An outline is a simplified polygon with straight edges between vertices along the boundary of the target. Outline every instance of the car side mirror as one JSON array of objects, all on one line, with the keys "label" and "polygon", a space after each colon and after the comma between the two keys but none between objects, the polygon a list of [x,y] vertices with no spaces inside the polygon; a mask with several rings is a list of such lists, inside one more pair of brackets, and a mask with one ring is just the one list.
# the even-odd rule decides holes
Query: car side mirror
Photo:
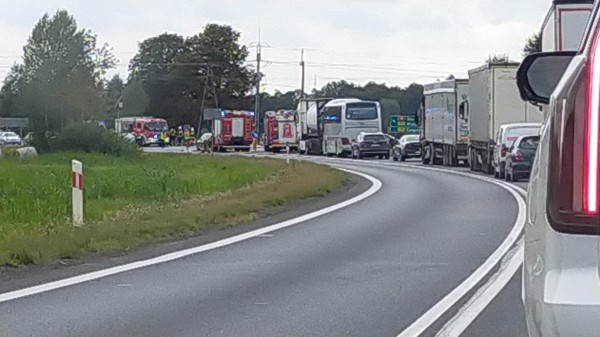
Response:
[{"label": "car side mirror", "polygon": [[573,51],[560,51],[558,52],[535,53],[528,56],[524,59],[519,68],[517,74],[517,83],[521,97],[525,101],[540,104],[548,104],[551,96],[563,76],[565,71],[573,59],[577,52]]}]

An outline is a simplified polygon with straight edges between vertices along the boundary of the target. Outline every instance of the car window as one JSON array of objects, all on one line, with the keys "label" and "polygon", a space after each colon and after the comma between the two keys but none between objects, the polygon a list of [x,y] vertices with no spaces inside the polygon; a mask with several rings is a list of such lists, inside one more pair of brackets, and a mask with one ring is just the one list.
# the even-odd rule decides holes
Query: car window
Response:
[{"label": "car window", "polygon": [[540,137],[528,137],[522,139],[519,145],[519,148],[524,149],[534,150],[537,149]]},{"label": "car window", "polygon": [[540,131],[540,127],[518,127],[516,128],[509,128],[505,133],[505,134],[504,138],[506,143],[511,144],[519,137],[522,136],[534,135],[538,135]]},{"label": "car window", "polygon": [[382,135],[365,135],[364,138],[365,141],[381,141],[385,140],[385,137]]}]

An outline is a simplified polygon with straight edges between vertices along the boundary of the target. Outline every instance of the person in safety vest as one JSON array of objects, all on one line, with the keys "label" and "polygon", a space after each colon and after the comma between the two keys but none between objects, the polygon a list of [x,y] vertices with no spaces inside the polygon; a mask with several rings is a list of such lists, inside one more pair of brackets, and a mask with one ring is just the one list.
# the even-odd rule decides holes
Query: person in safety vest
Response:
[{"label": "person in safety vest", "polygon": [[175,145],[176,142],[177,132],[175,128],[171,128],[169,132],[169,141],[170,145]]},{"label": "person in safety vest", "polygon": [[165,145],[167,141],[167,131],[168,130],[164,129],[160,132],[159,138],[159,142],[161,147],[165,147]]},{"label": "person in safety vest", "polygon": [[193,141],[194,140],[196,139],[196,135],[195,128],[193,127],[191,127],[190,132],[190,137]]},{"label": "person in safety vest", "polygon": [[177,137],[177,145],[180,146],[182,145],[183,141],[183,128],[180,124],[180,126],[178,126]]}]

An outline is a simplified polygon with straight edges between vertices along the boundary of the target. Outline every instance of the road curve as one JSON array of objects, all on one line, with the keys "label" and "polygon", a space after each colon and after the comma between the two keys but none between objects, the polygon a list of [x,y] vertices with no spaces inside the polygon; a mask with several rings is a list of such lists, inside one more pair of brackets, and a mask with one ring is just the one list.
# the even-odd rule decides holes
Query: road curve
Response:
[{"label": "road curve", "polygon": [[404,167],[356,165],[349,161],[337,165],[373,176],[383,182],[381,190],[371,197],[347,208],[259,237],[173,261],[7,302],[0,303],[0,336],[338,336],[396,336],[472,273],[502,242],[513,227],[517,214],[517,203],[509,192],[496,185],[465,177]]}]

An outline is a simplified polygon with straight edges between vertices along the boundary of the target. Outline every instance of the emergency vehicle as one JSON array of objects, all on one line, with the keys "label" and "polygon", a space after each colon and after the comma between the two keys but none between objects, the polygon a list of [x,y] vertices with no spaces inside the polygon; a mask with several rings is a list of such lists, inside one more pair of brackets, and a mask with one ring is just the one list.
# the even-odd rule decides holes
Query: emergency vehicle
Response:
[{"label": "emergency vehicle", "polygon": [[286,110],[281,110],[277,111],[270,111],[266,112],[264,120],[264,141],[265,151],[269,151],[278,152],[282,149],[286,149],[286,145],[290,147],[290,151],[298,149],[298,145],[296,133],[295,112]]},{"label": "emergency vehicle", "polygon": [[[168,133],[168,129],[169,130],[167,121],[165,119],[149,117],[147,118],[134,118],[132,125],[132,132],[135,138],[136,143],[141,146],[147,146],[155,144],[160,146],[160,134],[162,130]],[[168,143],[170,139],[166,138],[165,142]]]},{"label": "emergency vehicle", "polygon": [[249,151],[253,141],[252,132],[254,128],[255,118],[254,112],[246,111],[221,111],[221,118],[213,120],[212,130],[214,138],[213,149],[219,151],[225,151],[228,149],[233,149],[237,151]]}]

